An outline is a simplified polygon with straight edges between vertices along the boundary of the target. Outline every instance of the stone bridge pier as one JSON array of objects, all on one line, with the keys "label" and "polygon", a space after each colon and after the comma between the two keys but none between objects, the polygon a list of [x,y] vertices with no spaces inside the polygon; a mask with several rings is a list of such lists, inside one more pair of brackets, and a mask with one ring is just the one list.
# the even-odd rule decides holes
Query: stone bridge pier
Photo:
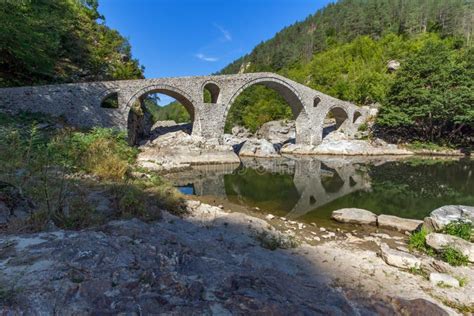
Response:
[{"label": "stone bridge pier", "polygon": [[[182,104],[191,115],[193,127],[192,134],[203,137],[221,139],[229,110],[236,99],[245,89],[255,84],[264,85],[278,92],[288,103],[292,110],[296,125],[296,143],[303,145],[318,145],[323,139],[324,119],[331,113],[336,121],[336,128],[348,136],[353,136],[359,125],[368,117],[368,110],[356,106],[350,103],[339,100],[279,75],[271,73],[251,73],[246,74],[132,80],[82,83],[0,89],[0,106],[14,112],[22,111],[41,112],[57,116],[63,116],[69,124],[79,127],[91,127],[95,126],[129,128],[129,133],[134,133],[130,128],[131,109],[149,94],[162,93],[174,98]],[[112,108],[104,107],[105,101],[113,99],[118,107]],[[204,90],[209,92],[211,98],[210,102],[204,102]]]}]

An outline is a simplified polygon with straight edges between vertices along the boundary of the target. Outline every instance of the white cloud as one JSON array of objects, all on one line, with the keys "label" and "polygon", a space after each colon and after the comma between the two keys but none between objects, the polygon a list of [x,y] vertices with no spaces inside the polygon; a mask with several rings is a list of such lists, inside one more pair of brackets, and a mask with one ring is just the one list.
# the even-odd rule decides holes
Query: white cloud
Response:
[{"label": "white cloud", "polygon": [[221,26],[216,23],[212,24],[222,33],[223,37],[221,40],[224,41],[232,41],[232,37],[231,33],[227,30],[225,29]]},{"label": "white cloud", "polygon": [[195,55],[195,56],[201,60],[209,62],[213,62],[218,61],[218,58],[204,55],[205,54],[199,53]]}]

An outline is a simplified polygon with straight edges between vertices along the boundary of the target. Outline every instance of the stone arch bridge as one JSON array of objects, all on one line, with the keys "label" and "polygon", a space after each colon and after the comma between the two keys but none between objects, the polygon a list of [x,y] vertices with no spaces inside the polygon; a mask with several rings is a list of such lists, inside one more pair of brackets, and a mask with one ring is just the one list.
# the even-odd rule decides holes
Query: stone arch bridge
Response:
[{"label": "stone arch bridge", "polygon": [[[251,73],[247,74],[132,80],[82,83],[10,88],[0,89],[0,107],[15,111],[41,112],[55,116],[63,116],[69,124],[79,127],[91,127],[95,126],[127,128],[132,105],[141,100],[147,95],[153,93],[160,93],[168,95],[179,101],[191,115],[193,122],[192,134],[204,137],[220,139],[224,132],[225,121],[230,108],[241,92],[252,85],[261,84],[273,89],[282,95],[291,107],[296,123],[296,143],[304,145],[317,145],[322,141],[324,119],[330,111],[336,121],[336,127],[350,137],[357,131],[357,127],[367,118],[368,110],[332,97],[274,73]],[[110,96],[117,96],[118,108],[102,108],[103,101]],[[204,102],[204,90],[209,90],[211,97],[211,103]]]}]

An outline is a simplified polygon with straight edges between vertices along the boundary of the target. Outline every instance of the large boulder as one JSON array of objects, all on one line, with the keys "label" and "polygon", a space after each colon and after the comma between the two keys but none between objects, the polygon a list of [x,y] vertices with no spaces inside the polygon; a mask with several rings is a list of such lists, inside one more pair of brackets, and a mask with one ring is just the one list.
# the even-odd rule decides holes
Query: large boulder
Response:
[{"label": "large boulder", "polygon": [[291,121],[280,120],[278,121],[271,121],[263,124],[257,132],[256,137],[265,139],[274,144],[282,144],[287,142],[293,139],[295,139],[296,135],[295,122]]},{"label": "large boulder", "polygon": [[248,139],[243,145],[239,152],[240,157],[241,156],[260,157],[264,158],[273,157],[280,157],[280,156],[273,144],[268,141],[264,139]]},{"label": "large boulder", "polygon": [[440,286],[441,285],[455,287],[460,287],[460,285],[459,280],[447,274],[433,272],[433,273],[430,274],[429,279],[432,284]]},{"label": "large boulder", "polygon": [[377,216],[373,213],[367,210],[355,208],[346,208],[333,211],[331,217],[338,222],[356,224],[373,225],[375,226],[377,222]]},{"label": "large boulder", "polygon": [[420,220],[401,218],[396,216],[388,215],[379,215],[377,218],[377,223],[380,228],[384,228],[392,230],[402,231],[402,232],[406,231],[411,232],[415,230],[424,223]]},{"label": "large boulder", "polygon": [[432,231],[437,231],[442,229],[449,223],[458,221],[474,223],[474,206],[452,205],[446,205],[448,206],[443,206],[431,212],[429,217],[424,218],[424,226],[427,230]]},{"label": "large boulder", "polygon": [[189,167],[190,165],[215,164],[236,164],[240,163],[240,159],[235,153],[232,146],[219,144],[217,139],[207,139],[198,136],[190,135],[182,131],[177,131],[160,136],[153,140],[149,144],[140,147],[141,151],[137,158],[138,164],[145,168],[160,171],[167,171],[178,170]]},{"label": "large boulder", "polygon": [[382,243],[380,247],[381,252],[380,253],[383,260],[389,265],[394,266],[400,268],[408,269],[413,268],[420,268],[422,263],[420,259],[411,254],[390,248],[386,243]]},{"label": "large boulder", "polygon": [[438,251],[441,251],[448,247],[451,247],[457,250],[467,257],[470,262],[474,262],[474,244],[463,239],[458,237],[445,234],[435,233],[431,233],[426,236],[426,243],[431,247]]},{"label": "large boulder", "polygon": [[248,138],[252,136],[252,134],[247,128],[240,126],[234,126],[231,131],[231,134],[239,138]]}]

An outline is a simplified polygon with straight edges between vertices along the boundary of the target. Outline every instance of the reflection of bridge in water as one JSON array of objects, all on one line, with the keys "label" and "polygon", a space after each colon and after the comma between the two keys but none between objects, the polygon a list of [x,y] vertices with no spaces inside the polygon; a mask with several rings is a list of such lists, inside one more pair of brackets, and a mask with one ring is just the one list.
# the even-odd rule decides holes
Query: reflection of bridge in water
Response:
[{"label": "reflection of bridge in water", "polygon": [[[293,175],[293,182],[300,198],[285,217],[294,219],[302,216],[309,212],[325,205],[354,192],[371,189],[370,178],[362,164],[343,158],[316,159],[311,157],[296,159],[244,159],[241,167],[250,168],[262,173],[275,173]],[[192,186],[195,194],[201,196],[214,196],[227,199],[225,175],[241,172],[245,176],[245,170],[235,165],[222,165],[220,166],[201,166],[194,169],[169,176],[170,181],[176,186]],[[244,199],[239,196],[239,200],[244,204]],[[240,192],[239,188],[233,188],[235,192]]]}]

